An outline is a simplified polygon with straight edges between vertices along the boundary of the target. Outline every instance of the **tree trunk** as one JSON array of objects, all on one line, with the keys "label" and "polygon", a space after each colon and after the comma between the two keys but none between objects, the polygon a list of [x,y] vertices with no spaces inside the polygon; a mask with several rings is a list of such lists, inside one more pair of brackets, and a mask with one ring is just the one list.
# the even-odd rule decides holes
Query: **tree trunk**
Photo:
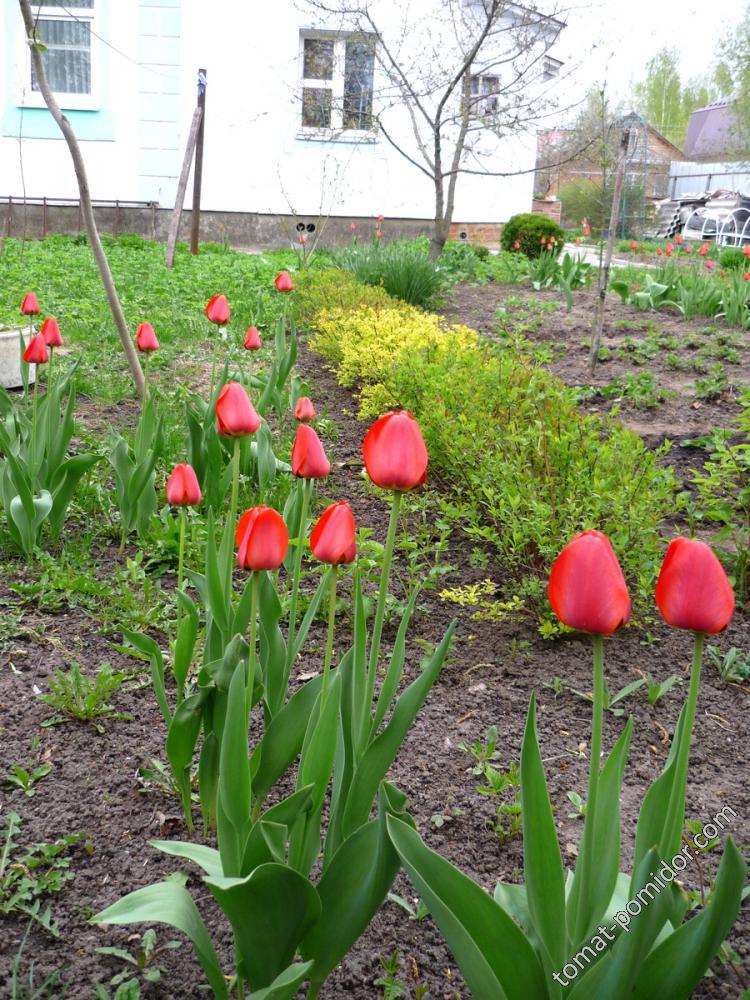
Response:
[{"label": "tree trunk", "polygon": [[89,241],[100,273],[114,321],[117,328],[138,395],[142,399],[145,393],[145,379],[119,300],[107,259],[100,240],[93,213],[87,176],[80,148],[70,122],[63,114],[49,86],[40,52],[37,47],[35,20],[31,12],[29,0],[19,0],[19,2],[38,85],[47,106],[64,137],[70,152],[78,185],[82,213]]}]

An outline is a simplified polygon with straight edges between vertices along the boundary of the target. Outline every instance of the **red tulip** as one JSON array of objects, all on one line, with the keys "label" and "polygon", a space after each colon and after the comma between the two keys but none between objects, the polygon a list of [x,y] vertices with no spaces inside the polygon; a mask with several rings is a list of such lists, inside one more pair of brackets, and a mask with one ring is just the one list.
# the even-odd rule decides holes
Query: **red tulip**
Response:
[{"label": "red tulip", "polygon": [[748,272],[744,272],[743,275],[743,280],[746,281],[750,281],[750,273]]},{"label": "red tulip", "polygon": [[295,419],[299,421],[309,421],[314,419],[317,414],[315,409],[309,397],[303,396],[297,400],[294,412]]},{"label": "red tulip", "polygon": [[244,348],[248,350],[259,350],[262,345],[258,329],[252,325],[247,331],[244,343]]},{"label": "red tulip", "polygon": [[353,233],[356,229],[356,225],[353,221],[351,224],[350,222],[350,229]]},{"label": "red tulip", "polygon": [[144,352],[151,352],[159,349],[159,344],[152,326],[146,322],[138,325],[136,335],[136,344],[139,351]]},{"label": "red tulip", "polygon": [[261,425],[261,420],[243,386],[236,382],[228,382],[223,387],[216,401],[215,409],[217,420],[217,430],[220,435],[231,437],[243,437],[255,433]]},{"label": "red tulip", "polygon": [[591,232],[589,228],[585,228],[583,231],[583,236],[585,237],[589,237]]},{"label": "red tulip", "polygon": [[725,629],[731,619],[735,605],[734,594],[723,567],[710,547],[702,541],[680,537],[670,543],[662,565],[655,591],[656,602],[663,617],[672,627],[711,634],[717,633]]},{"label": "red tulip", "polygon": [[520,249],[520,241],[516,240],[513,245],[513,248],[517,250]]},{"label": "red tulip", "polygon": [[546,242],[546,237],[544,236],[542,236],[540,240],[540,242],[543,246]]},{"label": "red tulip", "polygon": [[382,233],[380,230],[376,230],[375,235],[377,239],[382,239]]},{"label": "red tulip", "polygon": [[307,424],[299,422],[291,456],[291,466],[293,474],[300,478],[324,478],[330,474],[331,467],[317,433]]},{"label": "red tulip", "polygon": [[219,294],[212,297],[207,304],[205,310],[205,314],[209,321],[218,325],[224,325],[228,323],[231,315],[229,305],[227,299],[224,295]]},{"label": "red tulip", "polygon": [[240,519],[236,531],[236,542],[238,547],[237,564],[247,570],[274,570],[280,567],[286,556],[288,548],[288,531],[282,516],[275,510],[263,505],[245,511]]},{"label": "red tulip", "polygon": [[300,233],[298,237],[298,242],[302,245],[306,244],[307,240],[306,234]]},{"label": "red tulip", "polygon": [[169,504],[181,506],[196,505],[200,503],[202,496],[196,474],[192,466],[187,463],[182,463],[175,466],[166,484],[166,496]]},{"label": "red tulip", "polygon": [[709,253],[709,248],[707,243],[703,243],[698,252],[700,256],[705,256]]},{"label": "red tulip", "polygon": [[24,298],[20,310],[23,315],[37,315],[40,311],[39,305],[35,293],[29,291]]},{"label": "red tulip", "polygon": [[63,342],[58,323],[55,317],[48,317],[43,321],[40,332],[44,336],[47,347],[56,347],[63,346]]},{"label": "red tulip", "polygon": [[382,214],[381,214],[377,216],[377,221],[378,223],[382,223],[384,220],[385,216]]},{"label": "red tulip", "polygon": [[609,539],[599,531],[587,531],[576,536],[568,543],[554,562],[549,577],[548,594],[553,610],[563,623],[576,630],[600,634],[612,634],[631,617],[631,603],[622,571]]},{"label": "red tulip", "polygon": [[43,364],[48,362],[49,358],[47,346],[45,339],[42,333],[38,333],[32,337],[23,355],[23,360],[30,364]]},{"label": "red tulip", "polygon": [[580,245],[581,240],[580,237],[576,237],[575,239],[575,243],[576,245]]},{"label": "red tulip", "polygon": [[341,501],[328,507],[324,512],[313,529],[310,538],[311,551],[318,560],[332,564],[351,563],[356,556],[355,521],[349,504],[345,501]]},{"label": "red tulip", "polygon": [[638,245],[637,241],[633,240],[630,243],[630,249],[632,250],[637,249]]},{"label": "red tulip", "polygon": [[428,454],[418,422],[407,410],[389,412],[374,423],[365,436],[363,443],[363,454],[366,470],[372,482],[383,488],[401,491],[407,491],[425,483],[428,460]]},{"label": "red tulip", "polygon": [[742,251],[744,255],[750,258],[750,244],[747,244],[743,246]]},{"label": "red tulip", "polygon": [[681,233],[678,233],[675,238],[675,241],[677,245],[682,245],[683,241],[683,237]]},{"label": "red tulip", "polygon": [[294,286],[290,274],[286,271],[282,271],[277,276],[274,282],[276,289],[280,292],[291,292]]},{"label": "red tulip", "polygon": [[689,244],[685,244],[684,247],[684,251],[686,254],[690,254],[692,252],[692,248]]},{"label": "red tulip", "polygon": [[704,262],[704,267],[709,271],[713,268],[714,264],[710,259],[706,259]]}]

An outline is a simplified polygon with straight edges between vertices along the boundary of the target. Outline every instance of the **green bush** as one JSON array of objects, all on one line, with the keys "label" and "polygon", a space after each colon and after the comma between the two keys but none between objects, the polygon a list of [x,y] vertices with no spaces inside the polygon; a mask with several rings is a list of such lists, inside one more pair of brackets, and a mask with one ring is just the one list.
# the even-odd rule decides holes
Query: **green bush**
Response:
[{"label": "green bush", "polygon": [[337,266],[352,273],[363,283],[372,286],[381,286],[391,295],[415,306],[425,306],[441,286],[442,278],[437,261],[429,255],[428,243],[420,242],[395,243],[384,246],[378,243],[355,244],[337,251],[333,257]]},{"label": "green bush", "polygon": [[531,259],[539,256],[545,248],[549,249],[551,237],[555,240],[553,252],[557,255],[563,250],[565,235],[563,229],[553,220],[544,215],[529,213],[523,213],[510,218],[504,228],[502,236],[502,249],[508,251],[513,250],[517,241],[520,245],[520,251]]},{"label": "green bush", "polygon": [[382,287],[372,287],[364,285],[351,274],[337,270],[312,270],[300,273],[295,278],[294,312],[296,322],[304,329],[311,329],[318,314],[323,310],[347,310],[362,307],[382,308],[393,306],[395,302]]},{"label": "green bush", "polygon": [[740,248],[726,248],[719,251],[719,263],[720,267],[727,270],[734,269],[741,269],[746,270],[750,269],[750,261]]}]

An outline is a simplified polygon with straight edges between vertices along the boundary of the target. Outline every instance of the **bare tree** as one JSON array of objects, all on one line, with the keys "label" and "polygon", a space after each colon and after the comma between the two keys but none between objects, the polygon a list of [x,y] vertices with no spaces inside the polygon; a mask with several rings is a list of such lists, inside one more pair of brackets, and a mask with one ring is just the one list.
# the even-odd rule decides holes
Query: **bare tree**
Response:
[{"label": "bare tree", "polygon": [[508,163],[505,170],[496,168],[507,148],[502,143],[509,135],[532,131],[546,116],[556,112],[560,78],[554,79],[560,64],[548,55],[565,25],[557,9],[554,16],[508,0],[413,0],[409,3],[397,3],[392,0],[298,0],[300,7],[313,14],[322,29],[353,34],[372,41],[378,71],[372,105],[373,124],[381,135],[433,184],[435,204],[433,252],[439,253],[446,241],[453,216],[458,178],[464,174],[502,177],[527,172],[517,164]]}]

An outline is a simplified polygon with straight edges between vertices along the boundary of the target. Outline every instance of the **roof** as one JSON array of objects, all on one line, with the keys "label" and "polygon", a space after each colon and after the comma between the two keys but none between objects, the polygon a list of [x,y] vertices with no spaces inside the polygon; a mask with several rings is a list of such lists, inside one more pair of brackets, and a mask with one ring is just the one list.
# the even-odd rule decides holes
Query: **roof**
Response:
[{"label": "roof", "polygon": [[685,144],[685,154],[690,157],[720,156],[733,148],[735,136],[735,128],[733,120],[733,102],[729,97],[712,103],[693,112],[690,119]]}]

